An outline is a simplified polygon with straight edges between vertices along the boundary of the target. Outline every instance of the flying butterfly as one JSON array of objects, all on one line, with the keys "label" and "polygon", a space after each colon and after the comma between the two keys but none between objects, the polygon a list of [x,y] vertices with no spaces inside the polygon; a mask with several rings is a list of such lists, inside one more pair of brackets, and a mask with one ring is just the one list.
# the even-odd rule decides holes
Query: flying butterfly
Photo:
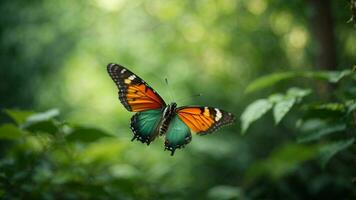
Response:
[{"label": "flying butterfly", "polygon": [[137,140],[148,145],[158,137],[164,135],[165,139],[165,150],[171,151],[171,155],[174,155],[175,150],[183,147],[191,141],[191,130],[198,135],[204,135],[212,132],[224,125],[233,123],[235,116],[231,113],[227,112],[217,108],[202,106],[188,106],[178,107],[175,102],[167,105],[160,95],[138,76],[126,68],[117,64],[112,63],[107,65],[107,71],[117,86],[119,91],[118,92],[119,100],[128,111],[137,112],[132,117],[130,126],[133,133],[132,141]]}]

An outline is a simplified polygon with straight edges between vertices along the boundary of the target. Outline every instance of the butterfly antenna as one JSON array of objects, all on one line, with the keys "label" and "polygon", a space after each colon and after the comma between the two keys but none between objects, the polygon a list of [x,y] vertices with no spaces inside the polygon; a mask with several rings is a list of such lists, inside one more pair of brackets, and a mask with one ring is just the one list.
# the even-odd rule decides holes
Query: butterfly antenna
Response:
[{"label": "butterfly antenna", "polygon": [[192,98],[197,97],[199,97],[203,95],[202,93],[197,93],[199,94],[196,94],[183,98],[177,100],[177,102],[180,101]]},{"label": "butterfly antenna", "polygon": [[171,102],[174,102],[174,100],[171,90],[170,86],[168,82],[168,80],[169,79],[165,78],[165,82],[168,88],[168,92],[170,97]]}]

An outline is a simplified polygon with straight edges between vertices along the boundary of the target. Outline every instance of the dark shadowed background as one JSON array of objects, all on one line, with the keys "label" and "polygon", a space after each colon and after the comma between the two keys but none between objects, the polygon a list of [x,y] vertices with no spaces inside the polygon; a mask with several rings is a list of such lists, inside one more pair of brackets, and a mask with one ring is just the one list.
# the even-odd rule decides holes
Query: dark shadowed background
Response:
[{"label": "dark shadowed background", "polygon": [[[356,127],[356,100],[355,74],[351,70],[356,58],[356,37],[354,25],[356,5],[354,1],[338,0],[200,0],[194,1],[132,0],[68,0],[56,1],[34,0],[1,0],[0,8],[0,199],[215,199],[356,199],[356,163],[354,138]],[[202,137],[194,135],[191,143],[171,157],[164,149],[163,140],[159,139],[149,146],[130,141],[132,134],[129,126],[131,114],[118,101],[116,87],[106,72],[106,65],[112,62],[122,64],[143,78],[168,102],[177,101],[178,105],[202,105],[218,107],[234,113],[237,117],[235,124],[221,129],[212,134]],[[201,92],[202,97],[190,97]],[[163,81],[169,79],[169,87]]]}]

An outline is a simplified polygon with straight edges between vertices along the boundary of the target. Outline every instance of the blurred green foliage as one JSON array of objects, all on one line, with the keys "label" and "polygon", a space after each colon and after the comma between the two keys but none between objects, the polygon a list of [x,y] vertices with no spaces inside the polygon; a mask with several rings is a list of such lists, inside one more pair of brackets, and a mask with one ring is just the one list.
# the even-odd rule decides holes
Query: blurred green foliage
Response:
[{"label": "blurred green foliage", "polygon": [[[347,1],[324,1],[331,6],[335,47],[337,65],[333,71],[314,67],[320,50],[313,32],[315,25],[311,17],[315,11],[309,1],[253,0],[200,0],[194,1],[92,0],[88,1],[2,0],[0,4],[0,110],[0,199],[225,199],[356,199],[355,183],[356,77],[351,68],[355,65],[356,37],[352,24],[346,22],[355,15]],[[132,134],[129,128],[130,113],[117,100],[117,90],[106,71],[106,65],[112,62],[120,63],[135,72],[157,90],[167,102],[175,100],[180,105],[196,104],[218,107],[234,113],[239,119],[235,124],[203,137],[193,136],[193,142],[172,157],[163,150],[163,141],[158,140],[149,146],[130,141]],[[199,93],[204,95],[199,98],[186,98]],[[166,76],[170,83],[168,89],[164,83]]]}]

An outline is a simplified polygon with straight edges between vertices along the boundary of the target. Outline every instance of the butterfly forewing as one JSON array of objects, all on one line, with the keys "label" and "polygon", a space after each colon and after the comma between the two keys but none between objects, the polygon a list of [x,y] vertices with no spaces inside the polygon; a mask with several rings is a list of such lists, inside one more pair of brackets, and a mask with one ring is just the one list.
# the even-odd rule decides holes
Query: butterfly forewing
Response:
[{"label": "butterfly forewing", "polygon": [[149,85],[138,76],[129,70],[124,67],[120,65],[111,63],[107,67],[108,72],[111,77],[117,86],[119,90],[118,95],[119,93],[119,99],[126,109],[129,111],[137,112],[142,111],[162,108],[166,106],[164,100],[160,97],[156,91],[152,89]]},{"label": "butterfly forewing", "polygon": [[235,118],[233,114],[217,108],[197,106],[184,106],[186,107],[181,107],[177,109],[177,113],[181,120],[193,131],[200,135],[211,133],[222,126],[227,125],[233,123]]}]

